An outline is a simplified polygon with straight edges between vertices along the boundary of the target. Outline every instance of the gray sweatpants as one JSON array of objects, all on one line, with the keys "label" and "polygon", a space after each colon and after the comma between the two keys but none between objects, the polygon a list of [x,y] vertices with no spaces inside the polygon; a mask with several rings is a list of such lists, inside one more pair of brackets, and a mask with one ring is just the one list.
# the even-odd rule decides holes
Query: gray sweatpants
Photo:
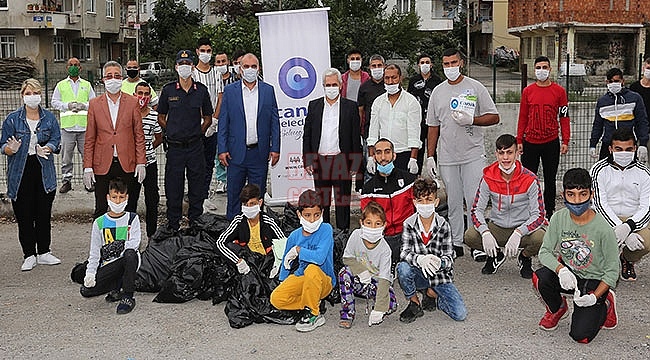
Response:
[{"label": "gray sweatpants", "polygon": [[73,132],[62,129],[61,136],[62,171],[62,182],[70,182],[73,177],[73,159],[75,147],[76,146],[83,162],[84,145],[85,141],[85,131],[81,132]]}]

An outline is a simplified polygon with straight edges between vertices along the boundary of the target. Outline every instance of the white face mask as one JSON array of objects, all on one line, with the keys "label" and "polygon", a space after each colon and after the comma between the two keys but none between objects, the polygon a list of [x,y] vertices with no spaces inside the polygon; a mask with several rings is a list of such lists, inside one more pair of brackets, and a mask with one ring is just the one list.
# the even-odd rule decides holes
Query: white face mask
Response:
[{"label": "white face mask", "polygon": [[322,217],[319,217],[319,219],[313,222],[310,222],[305,219],[301,216],[300,217],[300,223],[304,231],[305,231],[311,234],[317,231],[322,223],[323,221]]},{"label": "white face mask", "polygon": [[361,60],[351,60],[349,64],[349,66],[350,70],[355,71],[357,71],[361,68],[362,62]]},{"label": "white face mask", "polygon": [[187,79],[191,76],[192,72],[192,65],[180,65],[177,67],[177,71],[179,75],[182,79]]},{"label": "white face mask", "polygon": [[460,68],[461,67],[458,66],[454,67],[447,67],[443,69],[444,73],[448,80],[452,81],[456,81],[460,76]]},{"label": "white face mask", "polygon": [[650,79],[650,69],[644,69],[644,71],[643,75],[646,79]]},{"label": "white face mask", "polygon": [[332,86],[330,87],[325,87],[325,95],[326,95],[328,99],[332,100],[336,99],[339,95],[339,88],[337,87]]},{"label": "white face mask", "polygon": [[420,72],[423,74],[428,74],[430,72],[431,66],[432,65],[428,64],[424,63],[426,64],[421,64],[419,65],[420,69]]},{"label": "white face mask", "polygon": [[437,203],[427,204],[417,204],[416,202],[415,207],[416,205],[416,210],[419,216],[426,219],[430,218],[433,214],[434,214]]},{"label": "white face mask", "polygon": [[614,152],[612,153],[613,159],[613,161],[617,164],[622,167],[625,167],[629,165],[634,160],[635,152],[620,151],[618,152]]},{"label": "white face mask", "polygon": [[114,213],[118,214],[123,213],[128,202],[126,199],[122,202],[118,204],[108,199],[108,203],[110,210]]},{"label": "white face mask", "polygon": [[23,98],[24,104],[28,107],[36,110],[41,102],[41,95],[39,94],[34,94],[32,95],[24,95]]},{"label": "white face mask", "polygon": [[551,71],[544,69],[535,69],[535,75],[537,80],[542,81],[542,82],[547,80]]},{"label": "white face mask", "polygon": [[372,243],[376,243],[382,239],[383,237],[384,226],[377,228],[372,228],[361,225],[362,233],[362,239]]},{"label": "white face mask", "polygon": [[225,65],[220,65],[222,66],[217,66],[215,67],[217,72],[219,72],[221,74],[225,74],[227,71],[227,66]]},{"label": "white face mask", "polygon": [[622,88],[622,84],[618,82],[614,82],[612,83],[608,83],[607,86],[608,91],[612,93],[612,94],[616,94],[620,92]]},{"label": "white face mask", "polygon": [[245,217],[249,219],[253,219],[254,218],[259,214],[260,210],[260,206],[261,205],[257,204],[253,206],[247,206],[243,205],[241,206],[241,210]]},{"label": "white face mask", "polygon": [[234,73],[237,74],[238,74],[240,69],[240,65],[238,63],[237,65],[233,65],[232,68]]},{"label": "white face mask", "polygon": [[208,63],[209,62],[211,58],[211,54],[209,53],[199,53],[198,57],[200,61],[204,63]]},{"label": "white face mask", "polygon": [[499,169],[505,173],[505,174],[509,175],[513,173],[516,167],[517,166],[513,163],[511,167],[509,169],[505,169],[501,164],[498,165]]},{"label": "white face mask", "polygon": [[371,70],[371,74],[372,78],[378,81],[382,79],[384,74],[384,69],[382,68],[372,68]]},{"label": "white face mask", "polygon": [[122,85],[122,81],[118,79],[112,78],[114,79],[109,79],[104,81],[105,88],[108,93],[113,94],[117,94],[121,89]]},{"label": "white face mask", "polygon": [[243,69],[242,72],[242,76],[245,81],[249,83],[254,83],[257,79],[258,74],[258,70],[253,68],[248,67],[250,68]]},{"label": "white face mask", "polygon": [[384,84],[386,91],[389,95],[397,94],[395,93],[399,92],[399,84]]}]

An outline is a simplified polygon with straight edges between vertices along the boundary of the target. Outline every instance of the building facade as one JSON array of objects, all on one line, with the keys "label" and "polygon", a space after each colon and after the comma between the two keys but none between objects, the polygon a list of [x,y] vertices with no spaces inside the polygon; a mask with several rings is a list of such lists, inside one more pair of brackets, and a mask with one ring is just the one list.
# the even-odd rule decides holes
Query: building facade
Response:
[{"label": "building facade", "polygon": [[389,13],[393,8],[402,14],[413,10],[420,17],[419,30],[424,31],[434,31],[449,30],[453,29],[453,20],[457,17],[458,5],[458,0],[386,0],[386,8]]},{"label": "building facade", "polygon": [[[519,51],[519,38],[508,33],[508,0],[469,0],[469,7],[471,58],[478,61],[486,63],[490,63],[495,49],[499,47],[504,47],[515,51]],[[462,2],[464,6],[465,1]]]}]

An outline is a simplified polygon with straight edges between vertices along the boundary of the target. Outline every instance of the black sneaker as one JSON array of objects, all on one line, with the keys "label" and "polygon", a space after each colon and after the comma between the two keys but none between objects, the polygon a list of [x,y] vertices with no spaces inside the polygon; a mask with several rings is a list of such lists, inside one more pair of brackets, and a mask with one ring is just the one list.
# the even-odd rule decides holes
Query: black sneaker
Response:
[{"label": "black sneaker", "polygon": [[498,269],[505,261],[505,256],[502,252],[498,251],[497,254],[496,258],[494,257],[487,257],[486,263],[482,270],[481,269],[482,274],[492,274],[496,273]]},{"label": "black sneaker", "polygon": [[71,183],[68,181],[64,181],[62,184],[62,185],[59,190],[59,193],[63,194],[68,192],[73,189],[72,188]]},{"label": "black sneaker", "polygon": [[423,295],[421,305],[422,309],[426,311],[435,311],[437,308],[437,298],[433,298],[429,296],[425,292]]},{"label": "black sneaker", "polygon": [[453,249],[455,253],[455,257],[460,257],[464,256],[464,250],[463,246],[455,246],[454,244]]},{"label": "black sneaker", "polygon": [[119,314],[126,314],[130,313],[133,309],[135,307],[136,303],[135,299],[132,297],[123,297],[118,304],[116,310],[118,315]]},{"label": "black sneaker", "polygon": [[407,307],[400,315],[399,321],[406,323],[410,323],[416,320],[416,318],[421,317],[425,314],[424,313],[421,306],[412,301],[409,301],[409,305]]},{"label": "black sneaker", "polygon": [[621,280],[626,281],[635,281],[637,280],[637,276],[634,267],[634,263],[630,262],[623,258],[622,254],[620,257],[621,265],[621,274],[620,276]]},{"label": "black sneaker", "polygon": [[518,263],[521,277],[527,279],[532,279],[533,272],[532,267],[532,262],[530,257],[527,257],[523,255],[523,251],[521,251],[518,257]]},{"label": "black sneaker", "polygon": [[112,290],[106,295],[105,300],[108,302],[116,302],[121,300],[123,296],[123,293],[119,290]]},{"label": "black sneaker", "polygon": [[487,254],[484,251],[476,249],[471,249],[471,254],[474,261],[479,262],[485,262],[487,258]]}]

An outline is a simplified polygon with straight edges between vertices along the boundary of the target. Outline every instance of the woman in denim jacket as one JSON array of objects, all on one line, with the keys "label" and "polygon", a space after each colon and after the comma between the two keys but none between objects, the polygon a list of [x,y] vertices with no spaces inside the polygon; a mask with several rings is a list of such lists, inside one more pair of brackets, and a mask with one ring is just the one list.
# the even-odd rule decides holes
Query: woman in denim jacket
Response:
[{"label": "woman in denim jacket", "polygon": [[50,253],[51,233],[51,211],[56,189],[56,174],[53,154],[60,152],[60,128],[54,114],[40,107],[41,97],[41,85],[36,79],[27,79],[22,84],[21,95],[25,105],[8,115],[2,125],[2,135],[0,139],[0,151],[8,156],[7,173],[7,195],[12,201],[13,210],[18,224],[18,237],[24,253],[24,261],[21,267],[21,271],[29,271],[38,264],[53,265],[60,264],[61,261]]}]

